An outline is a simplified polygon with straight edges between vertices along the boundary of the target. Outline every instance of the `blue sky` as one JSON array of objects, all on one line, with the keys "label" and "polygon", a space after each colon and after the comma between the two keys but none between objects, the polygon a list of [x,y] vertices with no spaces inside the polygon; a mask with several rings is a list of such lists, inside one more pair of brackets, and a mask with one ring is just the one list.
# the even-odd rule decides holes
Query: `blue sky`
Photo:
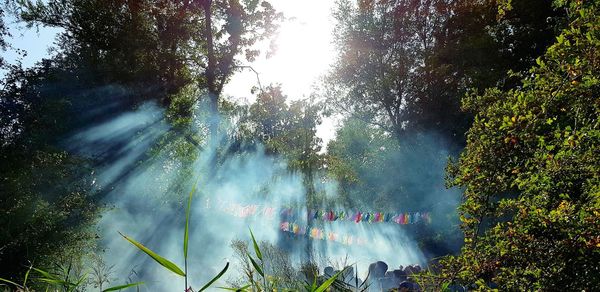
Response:
[{"label": "blue sky", "polygon": [[[10,63],[13,64],[20,58],[24,67],[30,67],[48,55],[48,49],[53,43],[56,36],[62,30],[55,28],[43,27],[35,28],[37,27],[28,28],[27,29],[23,23],[17,23],[13,17],[5,17],[4,20],[7,25],[12,36],[6,40],[6,41],[13,46],[0,54]],[[22,58],[17,54],[16,49],[26,50],[27,55]]]}]

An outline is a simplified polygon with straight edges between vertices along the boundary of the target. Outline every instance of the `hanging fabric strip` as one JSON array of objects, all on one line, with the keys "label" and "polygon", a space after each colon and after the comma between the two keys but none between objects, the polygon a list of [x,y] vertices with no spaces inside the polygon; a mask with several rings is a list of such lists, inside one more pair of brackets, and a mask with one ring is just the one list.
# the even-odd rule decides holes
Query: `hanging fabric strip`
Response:
[{"label": "hanging fabric strip", "polygon": [[225,202],[221,200],[213,206],[223,212],[239,218],[257,217],[269,220],[278,219],[290,222],[319,220],[326,222],[345,221],[359,223],[393,223],[401,225],[414,224],[431,224],[432,218],[429,212],[392,213],[378,212],[362,212],[360,211],[350,212],[343,210],[339,210],[297,209],[290,207],[282,207],[280,208],[253,204],[243,205],[233,202]]},{"label": "hanging fabric strip", "polygon": [[292,222],[285,221],[280,223],[280,230],[287,233],[292,234],[296,236],[307,236],[314,240],[322,240],[336,242],[346,245],[351,245],[355,244],[360,245],[364,245],[368,243],[367,239],[358,237],[348,234],[340,234],[336,232],[332,231],[327,231],[327,232],[322,229],[317,227],[313,227],[308,230],[304,227]]}]

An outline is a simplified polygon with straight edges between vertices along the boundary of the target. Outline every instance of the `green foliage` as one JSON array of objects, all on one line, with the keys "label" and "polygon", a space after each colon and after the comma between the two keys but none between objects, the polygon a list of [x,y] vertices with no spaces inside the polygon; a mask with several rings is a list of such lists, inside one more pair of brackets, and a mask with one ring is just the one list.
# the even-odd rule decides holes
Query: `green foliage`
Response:
[{"label": "green foliage", "polygon": [[[467,243],[460,256],[444,258],[442,275],[434,280],[434,289],[444,290],[457,281],[483,289],[496,285],[509,290],[525,289],[536,290],[579,289],[599,285],[600,212],[598,174],[598,107],[599,30],[598,1],[555,1],[555,9],[545,1],[415,1],[338,1],[336,39],[339,59],[328,79],[329,106],[350,117],[324,156],[315,130],[329,109],[315,97],[290,103],[277,85],[266,88],[240,117],[239,141],[257,140],[265,145],[268,153],[286,156],[291,170],[301,171],[312,203],[316,172],[325,169],[340,182],[344,202],[390,209],[400,204],[418,209],[424,206],[412,202],[405,178],[418,175],[426,182],[427,172],[415,165],[409,174],[398,172],[398,165],[411,160],[393,158],[409,147],[424,149],[415,132],[436,131],[460,145],[469,116],[459,112],[459,98],[471,89],[461,106],[475,116],[464,153],[456,164],[448,165],[451,185],[465,188],[464,202],[460,210]],[[57,149],[58,140],[81,123],[71,113],[92,110],[116,101],[122,111],[135,107],[140,101],[159,100],[167,109],[168,121],[174,128],[155,149],[166,150],[183,173],[191,173],[191,164],[204,138],[190,130],[200,95],[209,92],[209,112],[239,108],[219,97],[233,73],[258,56],[256,45],[274,33],[280,16],[266,0],[171,1],[62,0],[18,1],[17,12],[30,26],[43,25],[63,28],[55,55],[29,71],[14,66],[6,75],[0,97],[0,191],[0,274],[9,276],[0,280],[16,287],[26,288],[30,269],[19,287],[20,273],[28,259],[44,266],[67,254],[81,256],[89,250],[93,233],[85,227],[96,219],[91,162]],[[265,289],[292,278],[276,274],[251,231],[254,256],[244,252],[250,284],[233,290]],[[167,269],[187,279],[189,228],[194,187],[188,198],[183,243],[184,270],[127,236],[123,237]],[[55,274],[37,269],[31,283],[44,282],[68,291],[82,284],[84,275],[74,277],[70,268]],[[312,283],[304,283],[309,291],[323,291],[335,283],[337,276],[326,279],[314,275]],[[434,243],[446,242],[453,231],[448,213],[446,233],[435,234]],[[6,26],[0,21],[0,49],[6,49]],[[227,272],[229,264],[201,289],[206,289]],[[556,28],[569,25],[555,40],[550,38]],[[111,291],[136,286],[132,283],[105,289]],[[387,184],[391,173],[398,173],[393,184]],[[210,124],[209,132],[216,135],[216,128]],[[98,96],[118,96],[114,101]],[[517,76],[530,76],[517,83]],[[184,174],[176,184],[187,180]],[[256,272],[262,281],[254,282]],[[537,64],[528,74],[525,69]]]},{"label": "green foliage", "polygon": [[[193,1],[147,0],[133,2],[94,0],[54,0],[45,2],[22,0],[17,7],[17,14],[30,26],[42,25],[62,28],[66,31],[60,35],[60,45],[64,56],[75,67],[84,67],[104,83],[118,83],[136,90],[138,94],[135,101],[150,99],[159,100],[168,107],[183,88],[193,83],[202,89],[218,96],[233,73],[241,69],[241,65],[256,58],[260,52],[255,44],[268,38],[274,33],[282,16],[274,10],[269,2],[262,0],[253,1],[221,0],[197,2]],[[176,101],[179,114],[189,114],[189,108],[181,101]],[[199,95],[194,97],[195,101],[199,100]]]},{"label": "green foliage", "polygon": [[[322,292],[328,289],[337,279],[337,278],[345,272],[347,268],[344,268],[344,269],[338,272],[325,281],[318,287],[316,289],[311,289],[311,292]],[[313,287],[314,288],[314,284]]]},{"label": "green foliage", "polygon": [[456,165],[450,165],[450,184],[464,188],[464,203],[459,207],[466,238],[461,255],[443,260],[443,275],[451,280],[483,287],[496,284],[504,290],[587,290],[600,285],[600,244],[597,232],[600,228],[600,185],[599,158],[600,126],[598,118],[600,111],[599,95],[600,91],[600,3],[596,1],[556,1],[556,5],[568,9],[570,22],[532,69],[519,88],[511,90],[489,89],[483,95],[471,94],[464,99],[462,107],[475,113],[475,121],[468,133],[467,146]]},{"label": "green foliage", "polygon": [[[221,288],[223,289],[237,291],[248,291],[247,289],[253,289],[249,291],[267,291],[282,289],[284,291],[292,291],[303,285],[299,285],[301,281],[295,276],[287,281],[292,282],[298,282],[296,283],[278,283],[276,277],[265,273],[265,263],[267,259],[263,258],[263,254],[251,230],[250,231],[250,235],[252,238],[252,242],[254,249],[254,253],[259,260],[260,264],[245,250],[247,246],[242,246],[240,252],[244,253],[250,261],[254,269],[263,281],[255,281],[253,276],[249,273],[250,279],[250,284],[239,288]],[[337,278],[345,272],[349,268],[347,267],[326,279],[317,287],[317,275],[314,275],[314,279],[312,285],[305,283],[304,284],[305,289],[310,292],[322,292],[326,290],[336,282]],[[273,269],[284,268],[275,266]],[[289,287],[293,289],[287,289],[284,287]],[[278,285],[286,285],[281,287]]]},{"label": "green foliage", "polygon": [[[1,177],[0,182],[0,225],[3,226],[0,232],[0,244],[3,248],[0,254],[0,274],[13,280],[18,278],[29,260],[44,265],[65,258],[75,259],[84,255],[94,246],[89,242],[94,236],[93,230],[88,229],[88,224],[94,222],[98,209],[91,199],[89,192],[90,179],[85,161],[52,149],[37,150],[27,153],[16,151],[12,147],[0,149],[0,155],[3,162],[0,168]],[[79,181],[72,181],[72,177],[79,177]]]},{"label": "green foliage", "polygon": [[288,104],[287,96],[282,93],[280,86],[269,86],[258,94],[256,102],[249,107],[240,124],[242,139],[256,139],[264,144],[268,153],[279,154],[289,159],[289,165],[291,169],[303,171],[305,173],[319,168],[321,160],[318,154],[321,140],[316,135],[316,127],[321,123],[324,112],[324,104],[313,99],[297,100]]},{"label": "green foliage", "polygon": [[[83,256],[95,235],[86,228],[95,218],[97,210],[93,196],[94,170],[87,165],[104,162],[84,160],[56,148],[73,130],[84,128],[119,111],[127,111],[148,100],[156,100],[168,107],[168,119],[177,129],[164,137],[165,142],[174,136],[173,143],[166,143],[183,169],[194,157],[197,136],[188,134],[194,106],[206,88],[207,46],[208,38],[204,33],[203,5],[193,1],[103,1],[98,0],[36,1],[10,1],[19,19],[25,21],[28,26],[47,26],[61,28],[56,49],[50,57],[27,71],[15,65],[5,74],[0,95],[0,156],[3,162],[0,166],[0,224],[7,227],[0,232],[0,274],[17,277],[27,260],[50,263],[62,253]],[[241,62],[255,58],[258,52],[254,44],[270,36],[280,16],[267,1],[211,1],[214,24],[214,49],[216,85],[222,87]],[[6,49],[4,22],[0,22],[0,48]]]},{"label": "green foliage", "polygon": [[505,76],[505,71],[525,72],[533,64],[533,60],[550,44],[559,14],[545,0],[525,1],[513,5],[499,23],[496,18],[498,6],[495,1],[417,1],[413,0],[391,1],[359,1],[346,0],[339,1],[333,17],[337,20],[335,39],[338,60],[327,78],[327,96],[331,107],[342,114],[350,115],[386,130],[399,140],[410,139],[416,131],[435,131],[459,146],[464,143],[464,134],[470,122],[470,116],[460,111],[460,98],[470,89],[480,89],[500,85],[513,85]]},{"label": "green foliage", "polygon": [[139,1],[132,3],[116,1],[83,0],[85,1],[50,1],[44,2],[22,1],[19,7],[20,17],[27,22],[29,26],[40,25],[59,27],[66,31],[60,36],[60,45],[67,57],[78,67],[84,66],[95,73],[97,78],[107,83],[116,82],[127,86],[136,87],[141,91],[147,86],[151,86],[165,98],[176,91],[182,86],[190,82],[192,77],[182,55],[183,44],[191,39],[191,34],[198,31],[188,21],[193,14],[180,3],[164,1]]},{"label": "green foliage", "polygon": [[[47,292],[51,288],[55,291],[62,291],[67,292],[80,291],[81,289],[85,289],[84,283],[87,278],[87,274],[82,275],[74,282],[69,280],[68,274],[64,279],[59,275],[51,273],[41,269],[30,266],[26,273],[22,284],[18,284],[12,281],[6,279],[0,278],[0,287],[5,286],[13,287],[18,291],[35,291],[34,287],[38,286],[40,287],[45,287]],[[115,291],[119,291],[127,288],[136,287],[143,284],[143,282],[136,282],[112,287],[102,290],[102,292]],[[31,270],[35,271],[38,275],[32,278],[29,286],[28,283],[29,277]],[[2,284],[2,282],[9,284],[9,285]]]},{"label": "green foliage", "polygon": [[[12,287],[18,291],[37,291],[36,288],[39,287],[39,289],[45,288],[45,292],[52,288],[52,291],[70,292],[77,291],[82,291],[86,288],[84,284],[87,279],[87,273],[80,276],[74,281],[68,278],[71,276],[68,270],[66,274],[61,275],[53,273],[37,268],[30,266],[25,275],[23,283],[19,284],[6,279],[0,278],[0,287],[5,286]],[[143,282],[136,282],[112,287],[102,290],[102,292],[109,291],[119,291],[127,288],[136,287],[143,284]],[[29,275],[32,269],[36,274],[30,279]]]},{"label": "green foliage", "polygon": [[297,171],[303,173],[304,185],[307,190],[307,199],[311,205],[317,196],[314,186],[318,170],[323,170],[324,162],[323,156],[319,153],[321,149],[321,139],[316,135],[317,127],[322,121],[322,117],[327,114],[325,104],[317,99],[316,95],[306,99],[288,102],[287,96],[282,93],[280,85],[272,85],[259,92],[255,103],[246,108],[241,108],[239,127],[236,139],[246,144],[255,144],[259,142],[264,146],[267,154],[279,155],[287,159],[288,168],[292,171]]}]

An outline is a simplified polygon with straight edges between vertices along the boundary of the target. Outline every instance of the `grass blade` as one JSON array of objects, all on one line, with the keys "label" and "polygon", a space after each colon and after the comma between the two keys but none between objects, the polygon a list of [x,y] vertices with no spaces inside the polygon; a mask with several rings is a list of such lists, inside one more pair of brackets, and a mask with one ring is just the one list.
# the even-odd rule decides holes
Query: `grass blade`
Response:
[{"label": "grass blade", "polygon": [[36,268],[32,268],[39,273],[44,277],[48,279],[58,280],[57,279],[57,277],[43,270]]},{"label": "grass blade", "polygon": [[183,276],[185,276],[185,273],[176,265],[170,261],[164,258],[147,248],[145,246],[138,242],[130,238],[119,232],[119,234],[125,238],[128,241],[139,249],[146,253],[148,255],[158,263],[164,267],[178,275]]},{"label": "grass blade", "polygon": [[251,229],[250,230],[250,231],[252,239],[255,252],[258,259],[262,261],[263,260],[262,255],[262,254],[256,241]]},{"label": "grass blade", "polygon": [[197,179],[192,188],[189,195],[186,211],[185,227],[184,234],[184,240],[183,244],[184,254],[184,259],[187,259],[188,251],[189,231],[190,212],[191,208],[191,203],[193,195],[195,192],[198,181]]},{"label": "grass blade", "polygon": [[[370,275],[370,269],[367,273],[367,277],[366,275],[365,279],[362,284],[358,287],[356,288],[360,288],[365,285],[366,285],[369,279]],[[365,287],[369,287],[367,286],[369,285],[365,286]]]},{"label": "grass blade", "polygon": [[441,291],[444,292],[450,291],[450,282],[444,282],[441,286]]},{"label": "grass blade", "polygon": [[123,289],[132,287],[137,286],[144,284],[144,282],[136,282],[134,283],[126,284],[112,287],[102,290],[102,292],[116,291],[121,290]]},{"label": "grass blade", "polygon": [[26,287],[27,282],[29,278],[30,273],[33,267],[31,264],[27,271],[25,275],[23,283],[23,287]]},{"label": "grass blade", "polygon": [[259,274],[264,278],[264,274],[261,268],[260,267],[252,257],[248,254],[248,256],[252,264]]},{"label": "grass blade", "polygon": [[40,278],[36,279],[38,280],[45,283],[49,284],[58,285],[70,286],[70,283],[65,282],[65,281],[48,278]]},{"label": "grass blade", "polygon": [[209,287],[222,276],[223,276],[228,269],[229,265],[229,263],[228,261],[226,265],[221,272],[210,281],[202,287],[199,291],[199,292],[203,291]]},{"label": "grass blade", "polygon": [[78,281],[74,283],[69,283],[73,286],[67,291],[75,291],[75,289],[79,287],[87,278],[88,273],[87,275],[87,273],[83,275],[78,279]]},{"label": "grass blade", "polygon": [[57,276],[53,275],[46,271],[36,268],[31,268],[43,276],[41,278],[37,278],[37,280],[50,284],[57,285],[61,285],[69,287],[74,285],[74,284],[58,278]]},{"label": "grass blade", "polygon": [[5,282],[13,285],[20,288],[22,288],[24,287],[16,283],[6,279],[2,278],[0,278],[0,282]]},{"label": "grass blade", "polygon": [[327,280],[315,290],[313,291],[316,292],[322,292],[324,291],[331,286],[334,282],[346,269],[345,267],[344,269],[340,271]]}]

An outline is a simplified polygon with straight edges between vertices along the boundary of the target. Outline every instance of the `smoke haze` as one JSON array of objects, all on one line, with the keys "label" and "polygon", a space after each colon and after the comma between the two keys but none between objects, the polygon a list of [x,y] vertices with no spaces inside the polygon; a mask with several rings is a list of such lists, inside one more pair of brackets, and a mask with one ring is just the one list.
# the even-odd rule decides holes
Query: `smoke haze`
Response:
[{"label": "smoke haze", "polygon": [[[174,131],[166,121],[164,109],[149,101],[129,112],[110,113],[110,107],[96,117],[85,117],[93,124],[79,130],[64,141],[65,147],[75,153],[92,158],[97,161],[94,186],[97,190],[99,200],[108,206],[98,224],[99,243],[105,263],[114,266],[115,284],[128,280],[146,282],[141,291],[172,291],[173,287],[182,287],[184,279],[167,271],[118,235],[119,231],[135,239],[183,268],[183,252],[182,247],[185,217],[185,201],[194,182],[198,177],[198,186],[192,202],[188,264],[191,286],[197,289],[217,274],[229,260],[233,265],[225,278],[235,277],[240,268],[235,266],[234,254],[229,245],[233,239],[250,240],[249,228],[258,240],[270,242],[287,251],[296,266],[314,255],[335,261],[348,257],[350,263],[357,263],[359,271],[366,274],[368,264],[378,260],[386,261],[391,268],[411,264],[426,264],[427,258],[403,227],[392,223],[316,222],[314,226],[341,234],[349,234],[366,240],[363,244],[347,245],[332,241],[312,240],[281,231],[279,214],[272,217],[256,214],[252,216],[238,216],[232,208],[252,205],[259,209],[292,207],[299,212],[307,212],[307,201],[302,174],[289,171],[285,158],[265,154],[261,146],[225,155],[201,141],[194,150],[192,162],[179,160],[178,152],[186,138]],[[428,141],[430,148],[422,149],[412,156],[405,153],[394,161],[396,171],[412,172],[417,164],[423,168],[410,177],[404,176],[404,185],[419,184],[428,186],[420,189],[414,186],[409,192],[424,192],[421,207],[430,206],[432,198],[449,198],[443,208],[455,208],[458,195],[443,188],[443,167],[448,151],[438,148],[436,141]],[[316,188],[330,198],[338,197],[337,183],[324,179],[317,179]],[[210,114],[198,110],[193,118],[199,134],[206,133],[205,121]],[[356,211],[364,207],[363,201],[353,204],[352,200],[344,206],[322,206],[328,208]],[[231,133],[233,127],[227,117],[222,117],[221,133]],[[220,137],[219,149],[226,149],[231,142],[225,134]],[[392,184],[394,177],[379,177],[381,184]],[[437,225],[435,215],[441,211],[432,208],[433,226]],[[431,157],[418,159],[427,151],[436,151]],[[305,218],[295,223],[308,225]],[[215,158],[219,167],[213,169]]]}]

